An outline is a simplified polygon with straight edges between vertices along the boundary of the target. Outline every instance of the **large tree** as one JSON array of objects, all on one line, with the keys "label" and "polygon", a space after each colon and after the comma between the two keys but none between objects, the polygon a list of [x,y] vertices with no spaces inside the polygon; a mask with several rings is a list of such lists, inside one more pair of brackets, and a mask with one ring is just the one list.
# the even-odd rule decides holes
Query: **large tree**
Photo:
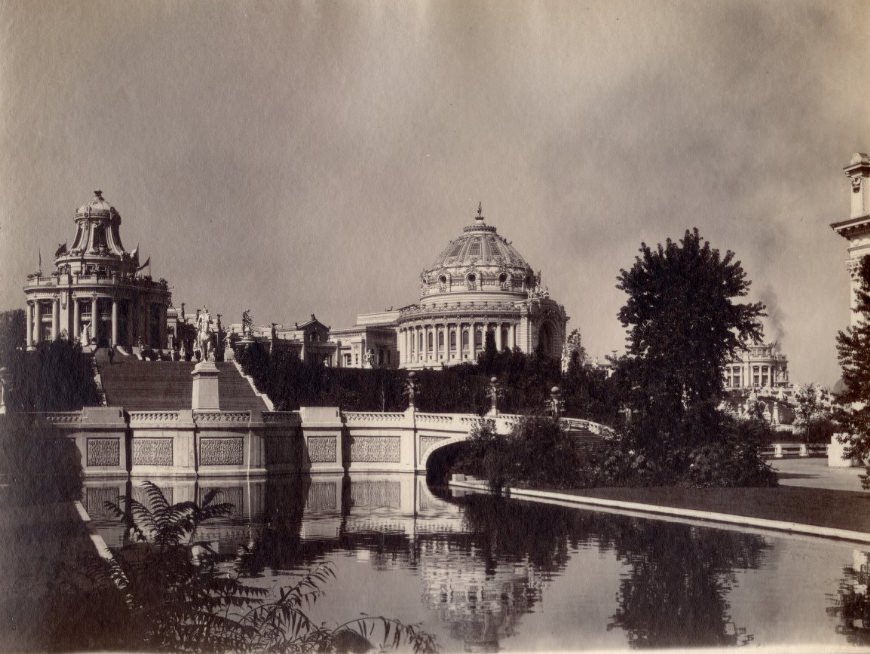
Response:
[{"label": "large tree", "polygon": [[867,466],[867,474],[862,479],[865,488],[870,488],[870,256],[863,256],[858,269],[858,287],[856,291],[856,304],[854,310],[861,317],[856,324],[838,333],[837,340],[838,357],[842,370],[842,377],[845,388],[837,397],[837,401],[845,406],[837,417],[847,429],[845,440],[847,457],[863,460]]},{"label": "large tree", "polygon": [[751,283],[731,250],[722,255],[694,229],[686,232],[679,242],[669,240],[653,249],[644,242],[631,270],[620,270],[617,287],[628,294],[628,300],[618,315],[624,327],[628,328],[628,356],[631,361],[632,409],[648,419],[645,428],[651,439],[664,432],[690,445],[714,436],[703,433],[715,426],[715,409],[723,394],[723,368],[727,360],[748,341],[759,342],[762,335],[763,304],[735,301],[747,295]]}]

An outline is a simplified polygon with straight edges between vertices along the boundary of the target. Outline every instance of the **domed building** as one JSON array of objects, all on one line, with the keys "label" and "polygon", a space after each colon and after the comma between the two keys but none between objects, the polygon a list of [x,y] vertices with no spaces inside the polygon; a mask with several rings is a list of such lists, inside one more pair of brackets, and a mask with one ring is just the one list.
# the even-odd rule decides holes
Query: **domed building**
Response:
[{"label": "domed building", "polygon": [[487,223],[480,208],[473,224],[466,226],[458,237],[450,241],[431,265],[421,273],[421,290],[419,302],[394,311],[360,315],[354,328],[333,331],[332,337],[340,342],[338,365],[354,367],[398,367],[412,369],[474,362],[485,347],[487,333],[493,334],[497,350],[517,348],[526,354],[539,350],[555,358],[560,358],[566,336],[567,316],[563,306],[554,301],[541,283],[541,278],[511,243],[498,233],[495,226]]},{"label": "domed building", "polygon": [[78,209],[75,216],[76,231],[71,247],[61,243],[54,255],[54,270],[45,276],[42,271],[29,275],[24,290],[26,297],[26,343],[29,350],[41,342],[64,336],[99,346],[109,345],[131,346],[139,343],[160,350],[167,346],[167,310],[172,300],[166,280],[154,281],[142,272],[150,260],[140,266],[138,247],[129,253],[124,247],[120,237],[121,215],[102,197],[102,192],[98,190],[92,200]]}]

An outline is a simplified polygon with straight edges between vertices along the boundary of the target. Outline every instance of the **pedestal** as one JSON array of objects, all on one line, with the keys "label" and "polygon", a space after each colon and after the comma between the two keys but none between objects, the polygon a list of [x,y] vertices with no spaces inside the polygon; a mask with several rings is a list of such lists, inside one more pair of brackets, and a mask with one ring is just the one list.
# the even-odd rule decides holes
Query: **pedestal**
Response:
[{"label": "pedestal", "polygon": [[202,361],[196,365],[191,374],[193,378],[192,403],[192,409],[202,411],[219,411],[219,392],[218,377],[219,371],[213,361]]}]

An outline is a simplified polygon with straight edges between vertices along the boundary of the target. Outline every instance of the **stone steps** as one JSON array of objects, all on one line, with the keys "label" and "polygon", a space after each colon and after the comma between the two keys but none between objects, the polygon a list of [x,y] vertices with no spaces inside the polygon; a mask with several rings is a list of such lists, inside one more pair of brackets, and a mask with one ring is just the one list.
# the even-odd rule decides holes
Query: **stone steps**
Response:
[{"label": "stone steps", "polygon": [[[182,410],[191,408],[192,388],[192,372],[195,364],[188,362],[148,362],[126,357],[117,357],[112,365],[106,359],[97,361],[108,406],[122,406],[129,411],[158,410]],[[265,404],[254,392],[232,363],[216,363],[219,371],[220,405],[221,410],[266,410]]]}]

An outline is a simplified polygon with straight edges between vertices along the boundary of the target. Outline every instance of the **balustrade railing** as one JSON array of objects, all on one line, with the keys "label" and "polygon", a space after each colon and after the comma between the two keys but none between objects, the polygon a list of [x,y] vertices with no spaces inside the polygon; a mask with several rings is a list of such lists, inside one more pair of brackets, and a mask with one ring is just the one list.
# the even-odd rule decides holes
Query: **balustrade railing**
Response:
[{"label": "balustrade railing", "polygon": [[404,413],[395,412],[391,413],[367,412],[341,412],[347,423],[382,423],[386,422],[393,423],[397,423],[403,421],[405,417]]},{"label": "balustrade railing", "polygon": [[131,426],[140,425],[172,424],[178,422],[179,416],[179,411],[134,411],[129,413]]},{"label": "balustrade railing", "polygon": [[216,411],[212,412],[193,412],[195,422],[204,424],[209,423],[246,423],[250,422],[250,411]]},{"label": "balustrade railing", "polygon": [[38,414],[47,422],[53,424],[75,424],[81,422],[81,411],[70,411],[68,412],[49,412]]},{"label": "balustrade railing", "polygon": [[269,411],[262,414],[263,422],[269,424],[281,424],[285,423],[290,424],[294,424],[299,423],[301,419],[299,413],[296,411]]}]

